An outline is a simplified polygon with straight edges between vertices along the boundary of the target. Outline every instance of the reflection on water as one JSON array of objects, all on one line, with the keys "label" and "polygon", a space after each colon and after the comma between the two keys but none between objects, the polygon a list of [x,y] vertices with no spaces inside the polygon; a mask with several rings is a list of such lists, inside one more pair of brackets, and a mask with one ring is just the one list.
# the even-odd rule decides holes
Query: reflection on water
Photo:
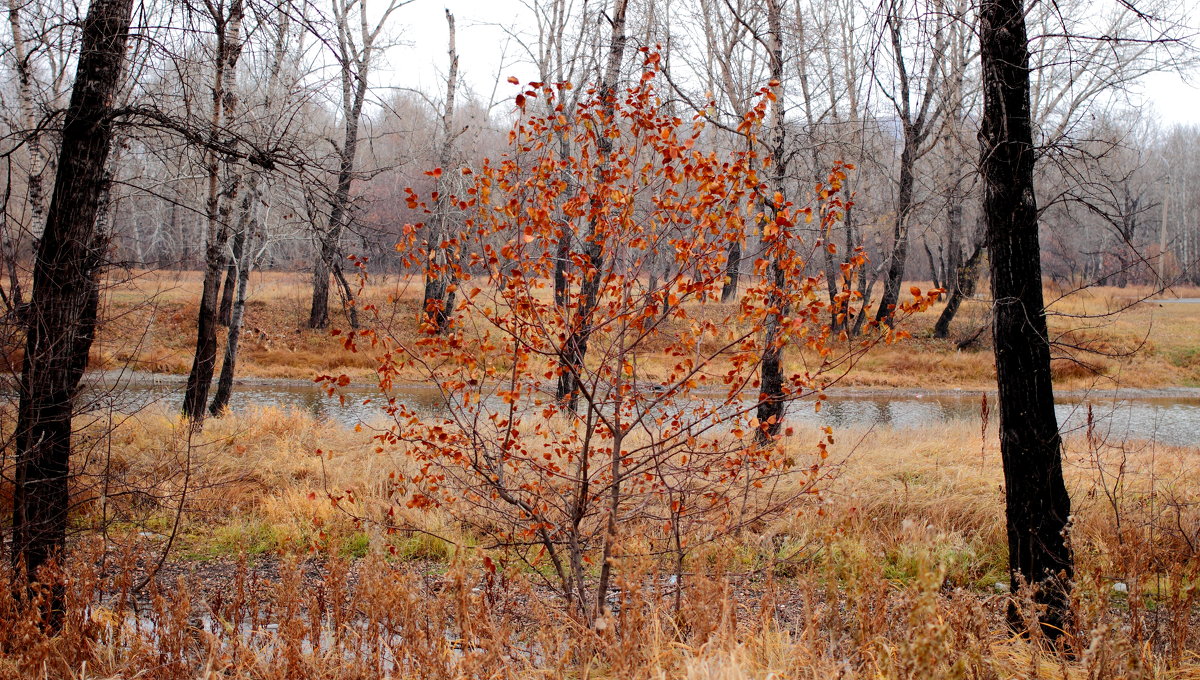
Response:
[{"label": "reflection on water", "polygon": [[[1098,395],[1086,399],[1075,397],[1060,398],[1056,406],[1056,413],[1063,435],[1084,434],[1088,427],[1090,406],[1093,436],[1103,440],[1148,439],[1175,445],[1200,445],[1200,397],[1142,397],[1134,399]],[[964,421],[979,424],[982,412],[982,394],[941,394],[930,396],[831,396],[819,414],[800,404],[788,415],[796,421],[844,428],[876,425],[902,429],[918,428],[933,423]],[[989,403],[991,423],[998,421],[994,394]]]},{"label": "reflection on water", "polygon": [[[1114,441],[1126,439],[1151,439],[1173,445],[1200,445],[1200,395],[1115,397],[1108,393],[1099,393],[1086,398],[1066,396],[1055,406],[1063,434],[1081,434],[1086,430],[1090,404],[1094,435]],[[788,414],[789,420],[798,424],[828,425],[841,429],[867,427],[918,428],[934,423],[959,422],[980,423],[982,392],[945,392],[926,395],[901,392],[896,394],[876,393],[831,394],[820,412],[815,412],[810,403],[793,404]],[[332,419],[348,425],[382,423],[381,405],[378,392],[366,389],[346,389],[344,403],[312,384],[249,384],[236,386],[230,408],[235,411],[254,406],[300,407],[318,417]],[[115,408],[126,411],[160,401],[176,408],[182,401],[182,384],[133,384],[116,393],[122,401]],[[407,385],[397,389],[397,398],[418,410],[433,414],[441,410],[442,398],[436,389]],[[989,396],[992,427],[998,418],[994,395]]]}]

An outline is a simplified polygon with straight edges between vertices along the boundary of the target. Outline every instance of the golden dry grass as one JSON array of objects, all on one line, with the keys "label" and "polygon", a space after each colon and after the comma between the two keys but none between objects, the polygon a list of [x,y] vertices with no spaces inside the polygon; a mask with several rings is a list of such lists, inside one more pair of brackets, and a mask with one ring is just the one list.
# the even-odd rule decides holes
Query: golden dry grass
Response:
[{"label": "golden dry grass", "polygon": [[[198,574],[210,558],[242,554],[288,554],[278,569],[212,584],[197,576],[159,584],[136,629],[113,598],[122,591],[121,572],[94,573],[91,542],[83,539],[72,578],[82,606],[65,635],[50,641],[15,623],[28,614],[17,601],[0,602],[0,678],[314,678],[419,677],[724,679],[811,678],[1200,678],[1195,595],[1180,610],[1170,605],[1199,585],[1194,541],[1200,517],[1200,449],[1129,443],[1113,447],[1075,437],[1067,443],[1066,474],[1076,508],[1073,538],[1079,563],[1079,629],[1074,659],[1014,638],[1000,621],[1005,597],[992,586],[1005,580],[1001,480],[995,435],[961,424],[906,431],[884,429],[839,432],[822,495],[791,518],[713,543],[693,554],[681,610],[655,586],[660,565],[634,557],[622,562],[624,605],[603,632],[582,629],[526,571],[512,565],[500,578],[488,576],[471,536],[437,511],[408,514],[400,520],[450,540],[406,532],[391,537],[354,518],[381,519],[391,503],[382,481],[409,464],[392,450],[377,451],[367,436],[296,411],[267,408],[213,420],[188,446],[188,431],[173,413],[150,411],[116,424],[109,465],[120,469],[131,487],[165,478],[159,507],[146,509],[140,521],[162,528],[178,501],[180,456],[191,451],[191,489],[178,554],[189,557]],[[786,444],[801,456],[816,433],[800,430]],[[133,526],[109,526],[114,543],[141,536]],[[237,622],[279,627],[249,637]],[[331,504],[329,494],[355,496],[353,508]],[[195,617],[214,608],[224,630]],[[95,501],[82,510],[81,523],[96,517]],[[236,600],[238,589],[260,594]],[[88,589],[105,587],[106,600]]]},{"label": "golden dry grass", "polygon": [[[227,538],[248,526],[270,527],[271,537],[264,549],[304,552],[320,543],[319,532],[335,547],[397,506],[387,483],[391,473],[410,473],[412,464],[395,448],[378,448],[368,432],[355,432],[300,411],[263,408],[214,420],[188,444],[189,432],[176,414],[152,410],[119,423],[114,433],[110,466],[130,485],[154,486],[159,478],[171,480],[158,487],[159,513],[173,514],[182,481],[177,471],[188,461],[192,467],[186,528],[193,537],[213,536],[215,527],[230,529],[217,549],[236,549]],[[749,546],[761,541],[796,544],[837,536],[837,543],[885,554],[888,550],[923,546],[949,554],[962,548],[967,553],[955,557],[971,576],[960,583],[975,586],[1003,571],[1003,482],[994,425],[984,441],[974,427],[961,423],[930,426],[917,430],[875,429],[838,432],[819,499],[794,517],[740,538]],[[1200,558],[1200,448],[1168,446],[1146,442],[1098,443],[1081,436],[1068,438],[1064,458],[1065,473],[1075,509],[1075,541],[1106,574],[1120,567],[1112,551],[1119,543],[1153,541],[1142,557],[1165,565],[1175,557]],[[468,545],[471,539],[436,511],[410,511],[400,506],[394,523],[416,527]],[[801,428],[786,443],[802,461],[813,455],[817,432]],[[330,495],[353,498],[353,505],[330,502]],[[198,555],[213,554],[214,546],[194,545]],[[373,536],[390,545],[392,538]]]},{"label": "golden dry grass", "polygon": [[[130,489],[124,496],[109,489],[107,517],[122,514],[165,521],[177,511],[179,494],[184,494],[191,535],[208,535],[212,527],[270,528],[269,548],[303,552],[313,546],[318,532],[338,542],[363,529],[355,519],[377,520],[396,505],[390,495],[390,475],[410,473],[412,464],[398,448],[377,446],[370,427],[355,432],[296,408],[260,407],[208,420],[204,431],[194,434],[179,414],[162,405],[130,415],[99,422],[80,436],[80,447],[89,451],[78,495],[87,514],[100,511],[95,479]],[[803,509],[794,526],[774,526],[762,533],[798,541],[838,530],[884,546],[918,536],[946,546],[965,540],[993,563],[1003,546],[1001,467],[994,415],[985,439],[977,426],[964,421],[927,425],[920,429],[860,428],[838,431],[825,468],[827,479],[820,484],[822,517],[815,517],[816,506]],[[1123,524],[1126,532],[1153,526],[1163,554],[1200,553],[1200,449],[1134,441],[1099,442],[1077,433],[1066,440],[1063,465],[1076,510],[1076,540],[1112,546],[1125,539],[1112,533],[1122,514],[1136,515]],[[464,538],[445,517],[400,508],[397,520],[455,540]],[[806,467],[821,436],[813,427],[800,426],[784,443]],[[355,504],[335,508],[329,497],[353,497]],[[200,554],[211,554],[211,547],[196,546]]]},{"label": "golden dry grass", "polygon": [[[1054,372],[1058,388],[1198,386],[1200,377],[1200,304],[1136,303],[1153,292],[1146,287],[1099,287],[1066,294],[1054,286],[1047,286],[1051,332],[1057,344]],[[99,369],[127,368],[180,375],[189,371],[195,342],[195,316],[200,287],[200,272],[148,272],[115,278],[106,296],[105,323],[93,349],[92,366]],[[308,277],[301,273],[257,272],[252,276],[238,376],[307,380],[320,373],[344,373],[360,381],[374,376],[375,362],[370,352],[350,352],[339,337],[305,328],[310,291]],[[865,356],[841,384],[864,387],[954,387],[985,389],[993,386],[994,372],[986,331],[969,349],[958,351],[954,344],[987,323],[987,303],[974,299],[964,303],[949,341],[928,337],[942,305],[909,319],[904,326],[915,338],[899,344],[878,346]],[[371,277],[359,304],[377,304],[389,331],[411,340],[422,287],[416,278],[380,275]],[[1169,290],[1168,296],[1198,297],[1198,289]],[[651,378],[659,357],[647,356],[642,363]],[[18,348],[6,348],[7,364],[19,358]],[[344,312],[336,311],[333,326],[346,327]],[[792,351],[789,360],[796,365],[805,358]]]}]

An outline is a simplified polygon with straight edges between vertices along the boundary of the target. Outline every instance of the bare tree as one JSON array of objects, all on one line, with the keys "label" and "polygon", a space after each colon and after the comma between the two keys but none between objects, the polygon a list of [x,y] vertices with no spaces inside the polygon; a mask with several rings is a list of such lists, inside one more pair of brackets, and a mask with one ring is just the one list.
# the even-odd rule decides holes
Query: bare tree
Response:
[{"label": "bare tree", "polygon": [[[44,187],[44,176],[48,169],[43,148],[41,125],[35,107],[33,66],[23,33],[20,5],[17,0],[9,0],[9,20],[12,37],[12,51],[17,81],[17,94],[21,122],[27,134],[24,142],[27,154],[26,181],[27,202],[29,207],[28,231],[32,234],[40,234],[45,220],[46,203]],[[10,293],[18,306],[21,300],[20,286],[13,268],[10,272]],[[10,267],[16,264],[10,261]]]},{"label": "bare tree", "polygon": [[[241,202],[229,266],[234,276],[232,282],[227,271],[225,292],[230,299],[225,350],[216,391],[209,409],[211,415],[219,415],[226,409],[231,397],[233,382],[245,313],[246,298],[250,274],[263,254],[268,244],[263,216],[270,203],[268,196],[272,193],[269,174],[260,168],[250,169],[246,182],[248,188]],[[270,67],[260,107],[268,124],[277,119],[283,118],[288,102],[284,101],[283,80],[286,60],[289,53],[289,41],[294,38],[287,8],[282,8],[278,13],[276,22],[269,26],[275,33],[275,39],[270,51]],[[275,134],[287,134],[286,130]]]},{"label": "bare tree", "polygon": [[226,267],[226,250],[231,234],[231,215],[241,188],[243,170],[238,159],[224,157],[217,150],[227,124],[235,115],[239,105],[237,82],[238,63],[243,49],[242,24],[245,17],[244,0],[232,0],[227,8],[223,2],[205,2],[206,16],[212,23],[216,45],[212,82],[212,105],[208,131],[207,170],[208,186],[206,214],[208,228],[203,285],[197,320],[197,338],[194,359],[188,378],[182,409],[183,413],[197,425],[203,421],[210,387],[216,364],[219,303],[218,298],[222,277]]},{"label": "bare tree", "polygon": [[65,21],[56,8],[40,3],[9,0],[8,15],[11,38],[11,66],[16,79],[16,112],[9,125],[12,137],[24,153],[8,155],[9,163],[18,160],[15,192],[11,173],[4,208],[4,220],[0,225],[0,264],[5,268],[8,281],[7,293],[0,287],[0,301],[18,317],[24,308],[23,301],[21,263],[31,240],[39,237],[44,227],[47,206],[46,183],[54,174],[52,149],[58,138],[50,114],[62,108],[72,47],[76,37],[72,18]]},{"label": "bare tree", "polygon": [[[942,63],[946,50],[945,14],[939,4],[930,17],[907,17],[902,15],[904,8],[900,0],[891,0],[886,9],[886,25],[896,80],[894,87],[883,87],[884,94],[892,103],[901,126],[902,144],[890,251],[887,257],[887,273],[875,320],[883,323],[891,319],[898,301],[907,263],[916,178],[915,171],[917,161],[929,150],[928,140],[942,111],[934,106],[941,85]],[[915,73],[920,80],[915,83],[910,63],[913,46],[905,44],[905,24],[916,24],[925,33],[918,39],[931,42],[923,61],[925,74]]]},{"label": "bare tree", "polygon": [[[601,283],[599,276],[606,253],[602,239],[594,238],[602,215],[598,197],[594,197],[588,232],[583,239],[583,255],[586,265],[581,276],[579,299],[568,336],[559,357],[559,376],[556,393],[557,400],[566,403],[570,410],[574,410],[579,388],[579,375],[587,355],[588,344],[592,330],[592,316],[597,304]],[[616,126],[616,121],[612,120],[615,109],[620,71],[628,38],[625,29],[628,0],[615,0],[610,18],[611,30],[607,62],[598,92],[605,120]],[[602,131],[595,131],[598,136],[596,146],[599,157],[597,173],[604,173],[612,147],[612,140]]]},{"label": "bare tree", "polygon": [[[754,27],[761,19],[759,12],[761,4],[741,0],[700,0],[699,20],[702,26],[705,51],[704,76],[707,86],[719,108],[721,128],[737,143],[751,149],[754,145],[750,136],[738,126],[753,105],[755,86],[766,75],[761,72],[769,58],[763,59],[758,49],[760,45]],[[742,275],[741,269],[744,257],[745,238],[733,240],[728,246],[726,256],[726,280],[722,292],[722,302],[728,302],[736,296]]]},{"label": "bare tree", "polygon": [[376,22],[372,26],[368,17],[368,4],[366,0],[333,0],[332,15],[335,23],[336,41],[333,47],[334,56],[339,73],[341,91],[342,139],[336,153],[337,170],[334,188],[329,203],[329,217],[325,229],[319,233],[317,258],[314,264],[313,292],[308,323],[309,328],[326,328],[329,323],[329,279],[331,274],[337,276],[347,299],[352,326],[357,326],[357,313],[354,307],[352,292],[341,271],[341,238],[351,219],[352,209],[352,186],[358,174],[356,167],[363,113],[369,90],[369,80],[383,30],[392,14],[413,0],[388,0]]},{"label": "bare tree", "polygon": [[[602,43],[600,25],[592,9],[594,0],[526,0],[524,4],[533,14],[536,33],[532,39],[514,31],[510,32],[538,71],[540,82],[583,84],[588,78],[599,75]],[[571,269],[571,254],[577,245],[573,240],[573,229],[567,228],[568,220],[562,213],[562,205],[557,205],[556,217],[563,226],[556,245],[554,264],[554,298],[559,306],[567,306],[570,286],[568,276]],[[569,121],[573,120],[584,88],[560,92],[557,102],[551,105]],[[564,128],[555,135],[559,162],[566,162],[572,154],[573,141]],[[564,172],[559,178],[565,183],[573,180]]]},{"label": "bare tree", "polygon": [[966,232],[964,225],[966,203],[976,176],[976,168],[968,161],[976,147],[977,130],[971,114],[977,74],[971,71],[976,55],[973,38],[975,23],[965,3],[960,2],[955,8],[947,29],[947,53],[943,63],[944,72],[940,96],[943,110],[938,162],[942,170],[942,184],[945,188],[945,256],[941,286],[947,288],[947,302],[934,325],[934,337],[948,338],[951,324],[964,300],[973,296],[983,259],[983,220],[978,221],[979,227]]},{"label": "bare tree", "polygon": [[452,207],[449,194],[449,178],[445,173],[453,160],[455,133],[454,127],[455,97],[458,75],[458,55],[456,49],[454,16],[446,9],[449,34],[448,46],[449,68],[446,80],[446,95],[442,113],[441,136],[437,158],[437,172],[434,189],[437,197],[432,223],[428,230],[429,249],[429,260],[426,264],[425,284],[422,308],[427,321],[437,333],[446,332],[450,308],[454,305],[455,293],[451,284],[450,267],[453,259],[450,214]]}]

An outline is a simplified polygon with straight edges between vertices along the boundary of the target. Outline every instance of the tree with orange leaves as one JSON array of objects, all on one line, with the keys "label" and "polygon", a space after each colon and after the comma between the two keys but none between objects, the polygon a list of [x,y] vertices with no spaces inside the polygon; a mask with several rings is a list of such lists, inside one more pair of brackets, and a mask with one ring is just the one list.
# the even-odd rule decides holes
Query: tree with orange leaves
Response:
[{"label": "tree with orange leaves", "polygon": [[[440,389],[443,406],[432,414],[392,397],[385,407],[393,426],[378,435],[382,445],[399,447],[416,465],[416,472],[393,478],[395,496],[411,508],[441,507],[472,527],[487,544],[537,567],[589,625],[606,616],[606,596],[623,554],[670,556],[680,579],[687,554],[698,544],[805,506],[800,501],[816,492],[833,433],[826,427],[810,445],[784,441],[783,410],[766,423],[760,417],[763,357],[779,356],[786,345],[796,347],[771,403],[810,401],[819,411],[824,389],[841,377],[871,344],[900,337],[893,329],[850,344],[835,341],[823,319],[829,303],[824,280],[803,273],[816,245],[801,242],[796,225],[817,221],[828,229],[848,207],[840,189],[849,167],[837,165],[804,206],[786,200],[759,175],[770,162],[749,150],[722,155],[701,149],[702,119],[690,123],[661,113],[655,85],[659,55],[644,49],[643,73],[635,85],[609,99],[602,88],[590,90],[570,122],[555,105],[570,83],[529,83],[515,99],[520,116],[510,135],[510,153],[463,171],[470,188],[448,200],[466,216],[464,233],[450,243],[457,299],[444,332],[428,322],[415,342],[377,328],[367,335],[379,354],[380,387],[388,394],[397,382],[419,376]],[[753,282],[733,302],[721,304],[728,245],[755,231],[762,247]],[[568,294],[558,301],[554,294],[555,254],[564,234],[585,245],[568,268]],[[743,124],[748,134],[761,127],[774,94],[765,86]],[[414,224],[399,248],[416,264],[430,259]],[[552,143],[569,134],[578,153],[563,160]],[[929,305],[934,298],[918,292],[903,313]],[[570,345],[582,333],[589,341],[585,358]],[[575,388],[565,399],[560,387],[566,375]],[[535,97],[552,104],[532,113]],[[840,299],[854,304],[848,286]]]}]

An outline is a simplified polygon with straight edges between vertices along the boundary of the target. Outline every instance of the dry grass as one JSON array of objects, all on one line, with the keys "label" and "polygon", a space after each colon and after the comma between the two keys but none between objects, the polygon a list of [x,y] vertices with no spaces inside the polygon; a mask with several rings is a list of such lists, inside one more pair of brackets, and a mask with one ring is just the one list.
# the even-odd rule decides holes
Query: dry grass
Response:
[{"label": "dry grass", "polygon": [[[175,415],[151,411],[117,424],[106,465],[117,470],[106,512],[127,522],[108,525],[107,571],[101,571],[97,497],[79,513],[84,532],[72,559],[67,629],[58,639],[40,637],[27,606],[0,593],[0,677],[99,679],[118,678],[696,678],[1200,678],[1200,614],[1195,600],[1200,584],[1200,449],[1132,443],[1109,445],[1078,437],[1067,442],[1066,473],[1076,509],[1073,539],[1079,563],[1073,658],[1012,637],[1000,620],[1006,597],[994,584],[1006,580],[1000,469],[995,439],[959,424],[914,431],[881,430],[840,432],[824,492],[794,517],[693,551],[679,609],[657,561],[623,557],[620,604],[603,631],[583,628],[528,570],[473,545],[473,537],[436,512],[411,513],[387,497],[383,480],[408,464],[393,451],[376,452],[366,433],[351,432],[298,411],[264,409],[211,421],[203,434],[191,440]],[[179,471],[186,461],[192,469],[178,553],[194,561],[175,561],[139,600],[128,591],[162,542],[146,536],[147,524],[166,534],[183,489]],[[391,535],[374,528],[391,507],[415,530]],[[787,443],[801,454],[815,438],[802,430]],[[502,566],[495,574],[484,567],[485,554]],[[137,618],[124,613],[134,600],[141,603]],[[152,488],[151,501],[131,492]]]},{"label": "dry grass", "polygon": [[[1055,346],[1054,375],[1057,388],[1075,390],[1124,386],[1142,388],[1200,386],[1200,304],[1163,304],[1149,301],[1154,291],[1144,286],[1115,287],[1109,286],[1075,290],[1047,284],[1048,323]],[[987,323],[989,310],[984,299],[966,300],[953,325],[953,339],[945,341],[928,338],[942,305],[915,316],[907,325],[915,340],[874,350],[858,366],[845,384],[863,386],[992,388],[995,377],[990,348],[990,337],[986,330],[968,350],[955,350],[957,340],[971,335]],[[1200,298],[1200,288],[1180,287],[1169,290],[1163,297]]]},{"label": "dry grass", "polygon": [[[196,315],[201,283],[200,272],[155,272],[114,283],[106,295],[105,323],[92,350],[92,368],[105,369],[128,368],[153,372],[181,374],[189,371],[195,346]],[[238,367],[240,376],[310,379],[317,373],[344,372],[360,378],[374,373],[375,363],[370,355],[351,352],[327,332],[306,329],[311,281],[301,274],[262,272],[252,274]],[[420,291],[408,279],[380,276],[365,289],[363,299],[386,307],[388,313],[415,320]],[[341,312],[334,312],[334,325],[348,323]],[[223,345],[226,336],[221,332],[218,338]],[[334,308],[339,309],[335,295]]]},{"label": "dry grass", "polygon": [[[115,422],[111,435],[98,432],[109,424],[96,423],[97,440],[82,439],[88,454],[75,496],[81,500],[81,521],[118,517],[138,522],[172,519],[183,497],[187,531],[196,537],[220,534],[213,527],[268,525],[274,538],[263,549],[302,552],[318,546],[318,533],[337,541],[366,530],[392,512],[390,523],[430,531],[455,542],[470,543],[444,516],[405,508],[388,481],[394,473],[410,474],[413,464],[396,448],[376,446],[369,428],[356,432],[298,409],[260,408],[211,420],[201,434],[193,434],[177,414],[159,406]],[[956,545],[965,543],[994,569],[1003,554],[1002,474],[994,421],[984,440],[979,430],[960,422],[900,430],[885,428],[837,431],[819,501],[798,509],[795,519],[739,539],[799,542],[832,534],[875,545]],[[1144,557],[1161,565],[1200,557],[1200,448],[1170,446],[1149,442],[1101,442],[1082,434],[1067,439],[1063,464],[1075,511],[1076,545],[1103,560],[1095,565],[1112,571],[1114,546],[1144,539],[1154,544]],[[800,461],[810,460],[818,431],[801,427],[785,443]],[[107,479],[106,501],[89,479]]]},{"label": "dry grass", "polygon": [[[1200,385],[1200,304],[1134,303],[1152,293],[1148,288],[1098,287],[1068,294],[1050,285],[1046,296],[1051,303],[1050,329],[1058,345],[1055,376],[1060,389],[1082,389],[1098,386],[1160,387]],[[93,350],[92,366],[99,369],[130,368],[154,372],[181,374],[189,371],[195,339],[195,315],[200,286],[199,272],[151,272],[113,282],[105,300],[108,319]],[[376,365],[369,352],[357,353],[346,350],[340,338],[304,328],[310,292],[308,276],[299,273],[257,272],[252,277],[239,369],[240,376],[309,380],[317,373],[345,373],[358,380],[371,380]],[[987,332],[969,350],[955,350],[955,342],[987,323],[987,304],[976,299],[965,303],[955,324],[953,340],[936,340],[928,337],[941,305],[913,318],[907,325],[914,341],[877,347],[862,360],[842,384],[869,387],[942,387],[989,388],[995,379]],[[360,302],[378,306],[391,333],[412,333],[421,289],[416,278],[381,275],[371,277]],[[20,353],[16,348],[6,348],[3,354],[14,367]],[[1186,297],[1200,296],[1196,289],[1177,289],[1168,294]],[[334,325],[346,326],[343,312],[335,312]],[[797,365],[806,358],[793,353],[790,360]],[[653,356],[642,363],[653,372]]]}]

